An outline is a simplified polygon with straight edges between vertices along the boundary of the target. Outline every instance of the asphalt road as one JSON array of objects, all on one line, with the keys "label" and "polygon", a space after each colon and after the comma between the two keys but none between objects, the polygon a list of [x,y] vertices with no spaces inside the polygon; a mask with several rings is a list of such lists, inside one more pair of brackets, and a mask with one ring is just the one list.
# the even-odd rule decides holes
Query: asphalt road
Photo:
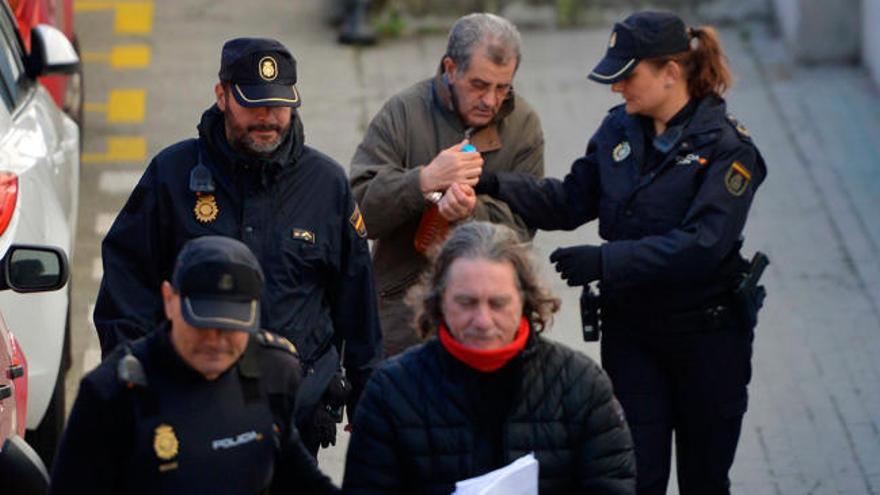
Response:
[{"label": "asphalt road", "polygon": [[[861,72],[850,68],[800,68],[791,66],[782,47],[756,29],[744,27],[722,32],[738,82],[729,99],[737,116],[749,126],[770,165],[769,177],[758,196],[746,234],[746,252],[765,250],[774,261],[764,278],[770,294],[756,338],[751,400],[732,477],[736,492],[762,494],[841,493],[880,494],[880,365],[875,358],[880,351],[880,223],[872,213],[880,188],[875,172],[880,130],[880,97]],[[306,141],[346,165],[370,117],[391,94],[435,72],[446,41],[441,35],[387,42],[374,49],[360,50],[336,45],[334,32],[321,23],[321,0],[240,2],[232,0],[153,1],[131,2],[79,2],[76,21],[85,60],[86,118],[77,246],[73,272],[74,304],[72,315],[74,362],[68,389],[72,395],[79,376],[98,362],[97,341],[89,317],[100,277],[100,241],[151,156],[164,147],[192,135],[201,112],[212,103],[222,41],[235,36],[270,36],[283,41],[297,57]],[[604,49],[608,30],[524,31],[524,59],[514,87],[536,107],[545,128],[547,175],[562,177],[616,98],[607,88],[585,81],[586,72]],[[570,233],[539,233],[534,246],[545,276],[564,301],[550,336],[598,358],[598,345],[580,342],[576,292],[559,281],[545,257],[557,246],[599,241],[593,225]],[[338,446],[321,454],[321,466],[339,480],[346,441],[344,433]]]}]

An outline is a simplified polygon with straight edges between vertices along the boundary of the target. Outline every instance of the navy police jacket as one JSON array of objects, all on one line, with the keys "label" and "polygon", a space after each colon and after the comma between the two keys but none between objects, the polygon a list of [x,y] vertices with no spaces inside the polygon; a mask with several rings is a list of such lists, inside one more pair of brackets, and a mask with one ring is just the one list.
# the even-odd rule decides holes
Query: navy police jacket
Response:
[{"label": "navy police jacket", "polygon": [[330,158],[304,145],[302,126],[296,114],[292,117],[290,134],[270,160],[257,160],[234,151],[226,140],[223,114],[215,105],[202,115],[198,139],[189,139],[166,148],[152,160],[102,243],[104,273],[94,312],[94,321],[105,357],[120,342],[140,337],[165,318],[159,289],[162,281],[171,279],[174,261],[185,241],[204,235],[220,235],[239,239],[249,246],[259,260],[266,279],[261,304],[261,326],[293,340],[304,362],[311,363],[333,345],[346,341],[344,363],[351,370],[365,368],[381,359],[381,338],[370,257],[363,222],[342,168]]},{"label": "navy police jacket", "polygon": [[[289,343],[264,331],[251,336],[242,358],[217,378],[209,381],[183,361],[169,340],[170,325],[166,322],[158,329],[130,344],[126,350],[119,349],[83,378],[53,469],[51,494],[55,495],[84,493],[99,494],[205,493],[218,494],[279,493],[338,493],[302,444],[292,423],[294,395],[301,380],[301,368]],[[132,366],[120,367],[120,360],[129,353],[138,365],[138,373],[123,374]]]},{"label": "navy police jacket", "polygon": [[[683,123],[672,127],[651,142],[647,142],[639,116],[627,114],[623,105],[612,108],[588,144],[586,154],[574,162],[568,175],[562,181],[550,178],[539,181],[531,177],[514,174],[499,174],[499,195],[530,227],[548,230],[571,230],[598,217],[600,237],[608,242],[601,246],[603,304],[661,312],[690,310],[711,302],[728,293],[747,265],[740,255],[741,235],[754,194],[766,175],[765,162],[743,126],[727,115],[724,100],[712,94],[696,102],[692,116]],[[649,152],[659,163],[643,163]]]}]

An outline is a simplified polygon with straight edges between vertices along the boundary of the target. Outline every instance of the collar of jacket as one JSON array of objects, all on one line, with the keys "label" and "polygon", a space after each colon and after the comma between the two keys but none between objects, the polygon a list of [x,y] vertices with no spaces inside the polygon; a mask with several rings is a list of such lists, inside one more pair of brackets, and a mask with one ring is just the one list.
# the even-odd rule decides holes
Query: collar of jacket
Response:
[{"label": "collar of jacket", "polygon": [[[515,107],[515,97],[512,90],[495,117],[487,126],[475,129],[470,137],[470,142],[482,153],[495,151],[501,148],[502,144],[498,127],[505,117],[512,113]],[[460,129],[463,138],[466,126],[459,115],[455,105],[454,100],[441,63],[433,81],[433,93],[435,105],[455,127]]]},{"label": "collar of jacket", "polygon": [[304,133],[301,120],[295,111],[292,115],[290,130],[279,147],[270,157],[260,158],[244,154],[232,148],[226,138],[224,114],[215,104],[205,111],[197,127],[200,139],[206,144],[211,155],[231,171],[236,168],[247,170],[252,169],[259,169],[264,185],[278,173],[283,166],[295,164],[304,151]]},{"label": "collar of jacket", "polygon": [[[726,119],[726,104],[722,97],[715,95],[710,95],[700,99],[692,117],[685,125],[678,142],[688,138],[718,131]],[[625,112],[625,103],[612,108],[609,112],[611,116],[611,123],[622,132],[628,135],[643,135],[640,119],[639,115],[631,115]]]}]

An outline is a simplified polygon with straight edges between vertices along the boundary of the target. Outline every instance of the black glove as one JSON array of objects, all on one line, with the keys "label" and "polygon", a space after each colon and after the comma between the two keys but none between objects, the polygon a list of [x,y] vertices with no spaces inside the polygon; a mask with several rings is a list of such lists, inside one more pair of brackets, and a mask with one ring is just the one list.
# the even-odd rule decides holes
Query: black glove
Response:
[{"label": "black glove", "polygon": [[352,424],[354,420],[356,407],[359,400],[368,380],[372,373],[372,369],[366,369],[358,370],[348,369],[347,371],[349,380],[351,384],[351,392],[348,396],[346,404],[348,420],[349,424]]},{"label": "black glove", "polygon": [[336,443],[336,428],[337,422],[335,416],[329,408],[324,404],[320,404],[315,409],[311,419],[311,423],[309,427],[309,437],[321,447],[326,448]]},{"label": "black glove", "polygon": [[602,275],[601,252],[601,246],[585,245],[556,249],[550,256],[550,261],[555,264],[556,271],[560,273],[562,279],[566,280],[569,286],[583,286],[592,281],[600,279]]},{"label": "black glove", "polygon": [[476,194],[483,194],[491,196],[497,196],[500,187],[497,173],[483,170],[477,183],[474,188]]},{"label": "black glove", "polygon": [[352,385],[345,375],[338,371],[333,377],[323,395],[322,402],[325,407],[334,417],[338,423],[342,421],[343,408],[346,404],[352,392]]}]

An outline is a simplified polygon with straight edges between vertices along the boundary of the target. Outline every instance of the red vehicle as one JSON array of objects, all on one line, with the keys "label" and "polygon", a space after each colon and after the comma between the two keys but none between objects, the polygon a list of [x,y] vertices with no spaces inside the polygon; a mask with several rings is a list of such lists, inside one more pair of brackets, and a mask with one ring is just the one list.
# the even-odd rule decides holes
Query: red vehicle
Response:
[{"label": "red vehicle", "polygon": [[[0,493],[29,495],[46,493],[48,489],[48,473],[40,457],[24,440],[27,403],[27,362],[13,335],[9,331],[0,313]],[[66,257],[61,249],[42,247],[13,245],[0,262],[0,290],[12,289],[17,292],[32,292],[56,290],[64,286],[68,277],[68,267]]]},{"label": "red vehicle", "polygon": [[[30,53],[30,30],[38,24],[48,24],[62,31],[72,43],[79,55],[79,48],[74,29],[73,0],[7,0],[18,22],[21,38],[25,46],[25,51]],[[68,75],[54,75],[38,78],[50,94],[57,105],[61,108],[81,127],[83,122],[82,118],[83,104],[82,69],[78,72]]]}]

